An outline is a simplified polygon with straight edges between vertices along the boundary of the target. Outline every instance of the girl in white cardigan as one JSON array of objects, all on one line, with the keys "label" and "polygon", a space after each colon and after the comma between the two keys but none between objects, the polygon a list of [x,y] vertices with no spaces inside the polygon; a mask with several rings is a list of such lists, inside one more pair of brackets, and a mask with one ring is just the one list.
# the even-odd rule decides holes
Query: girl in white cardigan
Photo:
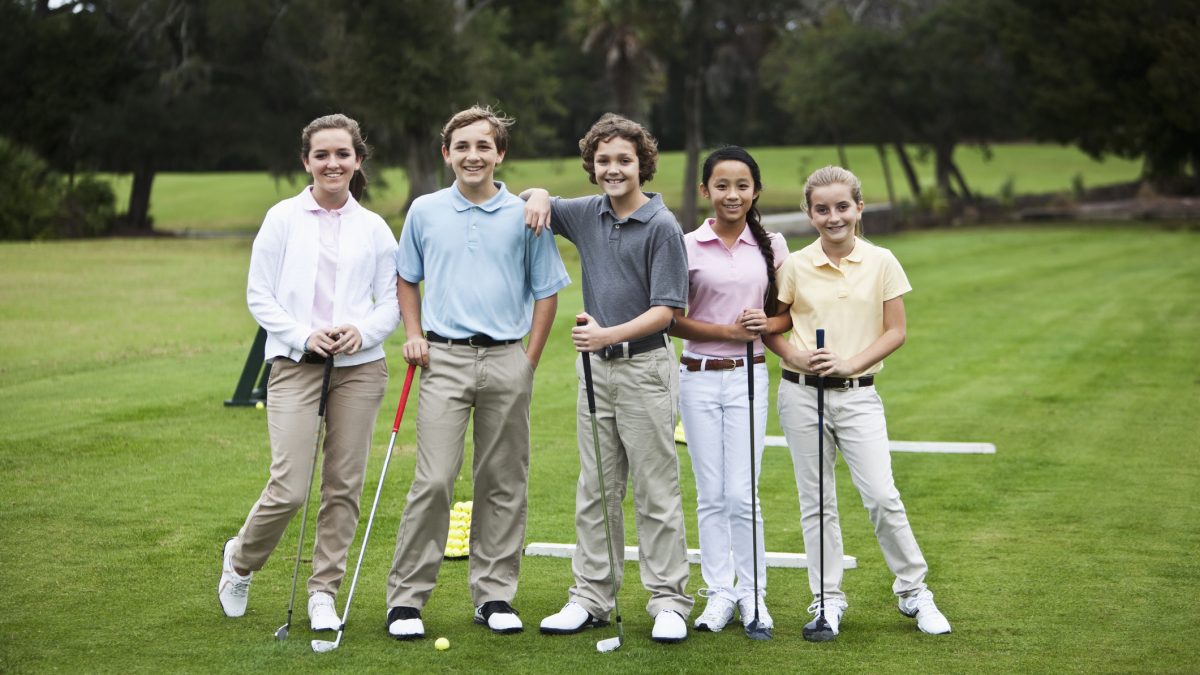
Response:
[{"label": "girl in white cardigan", "polygon": [[302,132],[302,162],[313,181],[300,194],[276,204],[268,212],[253,245],[247,291],[248,309],[268,334],[264,356],[271,364],[268,388],[268,423],[272,457],[269,480],[237,536],[225,542],[218,595],[224,613],[231,618],[244,615],[252,573],[262,568],[304,500],[312,465],[325,360],[333,359],[325,418],[326,424],[312,576],[308,580],[310,622],[314,630],[335,630],[341,625],[333,602],[344,574],[347,553],[357,527],[360,497],[375,419],[386,388],[387,372],[382,343],[399,323],[394,259],[395,239],[384,219],[358,204],[366,179],[361,167],[369,152],[356,121],[338,113],[313,120]]}]

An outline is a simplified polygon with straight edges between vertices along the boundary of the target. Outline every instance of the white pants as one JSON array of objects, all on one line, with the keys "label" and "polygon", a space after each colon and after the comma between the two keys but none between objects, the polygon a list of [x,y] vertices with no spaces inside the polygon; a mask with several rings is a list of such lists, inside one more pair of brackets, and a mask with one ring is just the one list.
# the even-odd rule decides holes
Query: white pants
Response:
[{"label": "white pants", "polygon": [[817,388],[782,380],[779,387],[778,400],[779,416],[792,456],[799,497],[803,535],[809,562],[809,584],[816,599],[824,591],[826,599],[846,599],[841,587],[843,547],[837,507],[834,470],[835,448],[840,448],[870,518],[887,565],[896,577],[892,590],[899,596],[909,596],[924,590],[927,565],[913,534],[892,475],[890,449],[882,402],[873,386],[842,391],[826,389],[824,400],[824,590],[820,583],[820,506],[818,476]]},{"label": "white pants", "polygon": [[[757,582],[759,594],[765,594],[766,568],[761,507],[752,513],[752,488],[757,507],[757,489],[767,422],[769,391],[767,364],[754,364],[753,371],[755,380],[754,423],[753,435],[755,474],[751,480],[748,380],[746,367],[725,371],[691,371],[680,369],[680,410],[697,489],[697,511],[702,575],[711,597],[718,595],[734,602],[753,595],[754,558],[756,554],[758,573]],[[757,528],[756,546],[752,544],[752,525]]]}]

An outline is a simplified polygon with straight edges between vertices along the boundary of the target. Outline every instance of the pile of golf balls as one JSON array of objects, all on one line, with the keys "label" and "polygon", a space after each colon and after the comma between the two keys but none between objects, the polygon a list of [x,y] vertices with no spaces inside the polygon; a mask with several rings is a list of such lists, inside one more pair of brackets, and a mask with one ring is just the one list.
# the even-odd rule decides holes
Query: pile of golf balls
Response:
[{"label": "pile of golf balls", "polygon": [[469,537],[473,502],[467,501],[454,503],[450,516],[449,534],[444,556],[448,558],[460,558],[469,556]]}]

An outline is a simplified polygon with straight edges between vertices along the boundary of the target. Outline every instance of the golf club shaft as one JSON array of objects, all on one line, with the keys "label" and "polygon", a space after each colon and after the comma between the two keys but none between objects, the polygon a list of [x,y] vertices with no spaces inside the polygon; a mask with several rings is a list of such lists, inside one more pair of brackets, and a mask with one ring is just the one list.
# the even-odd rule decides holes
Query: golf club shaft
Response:
[{"label": "golf club shaft", "polygon": [[[589,352],[581,352],[585,381],[585,387],[589,410],[594,452],[600,491],[608,557],[610,565],[610,582],[612,586],[614,609],[619,638],[623,641],[623,628],[618,599],[618,591],[615,568],[615,558],[609,518],[609,505],[605,483],[605,479],[598,435],[594,389]],[[580,321],[577,325],[585,325],[586,321]]]},{"label": "golf club shaft", "polygon": [[387,450],[363,539],[343,614],[341,624],[339,628],[339,638],[346,625],[361,567],[372,529],[374,519],[393,450],[408,398],[416,367],[414,364],[409,364]]},{"label": "golf club shaft", "polygon": [[324,369],[320,395],[318,415],[318,430],[313,452],[313,456],[302,511],[302,517],[298,542],[298,548],[294,568],[292,583],[285,628],[290,626],[294,608],[298,575],[303,551],[307,516],[309,508],[310,497],[320,450],[325,436],[325,418],[327,401],[334,359],[330,354],[326,359]]},{"label": "golf club shaft", "polygon": [[756,439],[754,419],[755,404],[754,369],[754,350],[755,340],[750,340],[746,346],[746,357],[747,385],[749,409],[749,436],[751,492],[752,556],[753,571],[754,611],[754,619],[755,625],[760,621],[758,597],[759,587],[757,553],[757,516],[756,443]]},{"label": "golf club shaft", "polygon": [[[823,469],[824,457],[823,447],[824,433],[823,413],[824,403],[824,379],[823,375],[818,375],[817,400],[818,426],[818,462],[819,484],[819,539],[820,543],[819,564],[819,575],[820,595],[819,616],[823,621],[825,617],[825,596],[824,579],[825,557],[824,526],[825,521],[824,500],[824,473]],[[816,343],[818,350],[825,346],[825,334],[824,329],[816,329]]]}]

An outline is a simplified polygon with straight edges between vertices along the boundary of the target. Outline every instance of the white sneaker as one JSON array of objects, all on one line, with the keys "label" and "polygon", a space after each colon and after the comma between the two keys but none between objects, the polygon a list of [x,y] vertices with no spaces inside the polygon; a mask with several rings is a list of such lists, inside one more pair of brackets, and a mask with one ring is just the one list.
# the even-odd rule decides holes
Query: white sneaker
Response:
[{"label": "white sneaker", "polygon": [[517,633],[523,631],[523,625],[516,611],[507,601],[489,601],[476,608],[474,619],[476,623],[487,625],[493,632],[504,634]]},{"label": "white sneaker", "polygon": [[390,609],[387,616],[388,634],[397,640],[407,640],[425,638],[423,623],[420,616],[420,611],[413,607],[397,606]]},{"label": "white sneaker", "polygon": [[336,612],[334,599],[329,593],[319,592],[311,594],[308,603],[308,612],[312,631],[337,631],[341,626],[341,621]]},{"label": "white sneaker", "polygon": [[721,632],[726,625],[732,620],[734,613],[734,603],[722,595],[709,595],[703,614],[695,620],[694,625],[697,630],[712,632]]},{"label": "white sneaker", "polygon": [[223,548],[222,557],[222,569],[218,587],[218,598],[224,614],[228,617],[240,617],[244,615],[247,606],[249,589],[253,573],[243,576],[236,573],[231,560],[231,548],[236,537],[228,539]]},{"label": "white sneaker", "polygon": [[[825,618],[835,636],[840,633],[840,621],[849,605],[843,600],[834,598],[826,600],[824,610]],[[820,600],[814,600],[807,609],[808,613],[815,617],[821,612]]]},{"label": "white sneaker", "polygon": [[540,632],[547,634],[573,634],[592,627],[600,627],[608,625],[608,620],[599,619],[591,615],[581,606],[574,601],[570,601],[558,612],[543,619],[540,624]]},{"label": "white sneaker", "polygon": [[932,591],[925,589],[914,596],[899,598],[899,611],[906,616],[916,618],[918,628],[923,632],[929,634],[947,634],[951,633],[951,627],[945,616],[939,611],[934,602],[934,597]]},{"label": "white sneaker", "polygon": [[655,618],[651,636],[653,641],[664,643],[679,643],[687,638],[687,626],[686,621],[682,615],[674,610],[664,609],[659,612]]},{"label": "white sneaker", "polygon": [[[746,595],[737,602],[742,623],[745,627],[749,627],[750,623],[755,620],[755,603],[753,595]],[[758,619],[760,627],[769,630],[773,628],[773,620],[767,609],[764,601],[761,595],[757,599]]]}]

